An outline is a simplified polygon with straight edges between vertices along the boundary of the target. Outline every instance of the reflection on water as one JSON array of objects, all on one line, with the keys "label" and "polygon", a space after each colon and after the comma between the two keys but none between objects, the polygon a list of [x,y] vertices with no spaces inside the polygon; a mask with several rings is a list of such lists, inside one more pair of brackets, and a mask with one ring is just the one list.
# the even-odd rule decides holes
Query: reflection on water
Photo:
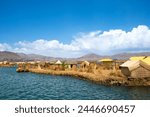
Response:
[{"label": "reflection on water", "polygon": [[111,86],[106,86],[98,84],[92,83],[92,82],[79,79],[71,77],[61,76],[54,76],[38,74],[28,73],[16,73],[15,68],[0,68],[0,99],[88,99],[117,99],[126,99],[133,100],[150,99],[150,87],[131,87]]}]

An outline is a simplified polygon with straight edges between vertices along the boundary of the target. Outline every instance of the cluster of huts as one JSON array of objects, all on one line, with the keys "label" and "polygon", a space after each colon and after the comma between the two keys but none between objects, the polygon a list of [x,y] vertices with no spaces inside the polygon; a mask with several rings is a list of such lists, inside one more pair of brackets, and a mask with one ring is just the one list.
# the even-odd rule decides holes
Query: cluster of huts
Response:
[{"label": "cluster of huts", "polygon": [[16,64],[14,62],[2,61],[0,63],[1,68],[2,67],[12,67]]},{"label": "cluster of huts", "polygon": [[101,73],[102,70],[108,70],[106,71],[116,70],[120,70],[124,76],[125,76],[128,78],[150,78],[150,56],[138,56],[136,57],[132,57],[128,60],[114,60],[109,58],[101,59],[97,61],[63,61],[59,60],[55,61],[42,61],[44,62],[40,61],[22,62],[17,62],[13,63],[6,61],[0,62],[0,66],[6,66],[17,65],[18,67],[17,71],[20,72],[26,71],[27,73],[29,70],[30,69],[46,69],[58,71],[66,70],[70,70],[82,72],[97,73]]},{"label": "cluster of huts", "polygon": [[108,58],[106,59],[101,59],[98,61],[85,61],[87,60],[83,61],[60,61],[60,60],[48,62],[49,61],[45,62],[39,62],[41,61],[32,62],[23,62],[17,63],[18,65],[18,71],[28,71],[28,69],[46,69],[58,71],[66,70],[70,70],[83,72],[96,73],[100,73],[102,69],[103,70],[106,70],[119,69],[119,65],[123,63],[125,61],[113,60]]}]

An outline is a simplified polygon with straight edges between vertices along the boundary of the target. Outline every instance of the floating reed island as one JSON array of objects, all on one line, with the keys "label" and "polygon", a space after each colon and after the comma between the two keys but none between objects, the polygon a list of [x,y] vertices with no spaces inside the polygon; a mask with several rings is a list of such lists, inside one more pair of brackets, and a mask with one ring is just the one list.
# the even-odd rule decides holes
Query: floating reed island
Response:
[{"label": "floating reed island", "polygon": [[57,75],[70,76],[74,76],[81,79],[84,79],[103,84],[108,85],[114,85],[121,86],[119,85],[128,86],[150,86],[150,57],[146,57],[145,56],[141,57],[132,57],[128,60],[113,60],[109,58],[98,60],[100,61],[61,61],[59,60],[51,62],[42,62],[38,61],[34,62],[19,62],[17,63],[18,67],[16,71],[19,72],[30,72],[44,74]]}]

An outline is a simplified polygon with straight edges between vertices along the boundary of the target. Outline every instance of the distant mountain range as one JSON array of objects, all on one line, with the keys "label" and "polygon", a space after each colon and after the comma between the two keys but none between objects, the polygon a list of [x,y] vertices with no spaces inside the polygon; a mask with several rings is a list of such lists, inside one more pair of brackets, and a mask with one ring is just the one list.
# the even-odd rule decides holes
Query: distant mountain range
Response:
[{"label": "distant mountain range", "polygon": [[5,51],[0,51],[0,61],[22,61],[22,58],[16,53]]},{"label": "distant mountain range", "polygon": [[75,58],[79,61],[87,60],[91,61],[100,60],[98,59],[109,57],[107,56],[103,56],[92,53],[91,54],[87,54],[78,58]]},{"label": "distant mountain range", "polygon": [[33,54],[16,53],[12,52],[4,51],[0,51],[0,61],[50,61],[59,60],[57,59],[62,60],[70,60],[68,61],[72,60],[81,61],[85,60],[92,61],[98,60],[104,58],[110,58],[115,59],[124,60],[128,59],[133,56],[150,56],[150,52],[133,53],[123,53],[117,54],[110,56],[103,56],[91,53],[92,54],[89,54],[82,56],[78,58],[61,58],[51,57],[39,55]]},{"label": "distant mountain range", "polygon": [[61,60],[63,59],[61,58],[57,58],[45,56],[33,54],[27,54],[21,53],[17,53],[5,51],[0,51],[0,61],[49,61],[50,60],[51,61],[60,59]]},{"label": "distant mountain range", "polygon": [[128,59],[133,56],[150,56],[150,52],[141,52],[139,53],[124,53],[116,54],[111,56],[112,59],[118,59],[123,60]]}]

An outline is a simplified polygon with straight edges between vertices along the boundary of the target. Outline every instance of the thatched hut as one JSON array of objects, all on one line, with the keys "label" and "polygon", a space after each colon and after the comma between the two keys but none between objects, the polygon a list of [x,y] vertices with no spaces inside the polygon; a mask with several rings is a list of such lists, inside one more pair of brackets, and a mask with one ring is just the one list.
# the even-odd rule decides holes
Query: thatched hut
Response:
[{"label": "thatched hut", "polygon": [[62,62],[59,60],[58,59],[55,63],[55,68],[53,69],[58,70],[63,70],[63,66],[64,66],[63,62]]},{"label": "thatched hut", "polygon": [[100,60],[97,62],[101,62],[100,63],[104,68],[105,69],[113,69],[113,62],[115,62],[111,59],[109,58],[105,58]]},{"label": "thatched hut", "polygon": [[132,61],[130,60],[126,62],[121,65],[120,66],[121,72],[126,76],[129,78],[150,78],[150,65],[149,65],[141,60],[136,60]]},{"label": "thatched hut", "polygon": [[4,61],[3,63],[4,65],[8,65],[10,63],[8,61]]},{"label": "thatched hut", "polygon": [[71,70],[77,70],[78,63],[75,61],[68,61],[66,62],[65,63],[65,68]]},{"label": "thatched hut", "polygon": [[59,60],[57,60],[55,64],[60,65],[63,63]]}]

